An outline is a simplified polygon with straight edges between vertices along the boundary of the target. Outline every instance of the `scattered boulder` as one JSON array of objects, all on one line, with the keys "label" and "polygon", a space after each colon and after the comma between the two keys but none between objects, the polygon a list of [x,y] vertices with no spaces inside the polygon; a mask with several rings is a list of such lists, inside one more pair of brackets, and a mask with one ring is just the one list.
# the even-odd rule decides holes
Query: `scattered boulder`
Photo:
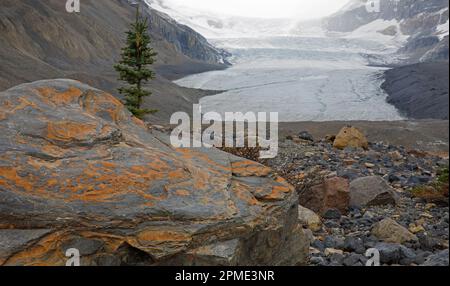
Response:
[{"label": "scattered boulder", "polygon": [[320,231],[322,227],[322,221],[319,215],[308,209],[301,206],[299,206],[299,223],[302,225],[315,232]]},{"label": "scattered boulder", "polygon": [[303,131],[299,133],[299,138],[306,141],[314,142],[314,137],[307,131]]},{"label": "scattered boulder", "polygon": [[341,130],[335,138],[333,146],[338,149],[344,149],[349,147],[354,148],[359,148],[368,149],[369,146],[368,141],[365,135],[355,127],[348,126],[341,129]]},{"label": "scattered boulder", "polygon": [[398,196],[393,188],[382,178],[378,176],[372,176],[355,179],[350,184],[350,205],[360,207],[372,206],[385,205],[393,205],[397,204]]},{"label": "scattered boulder", "polygon": [[304,191],[300,195],[300,204],[308,208],[321,215],[325,215],[328,210],[333,209],[337,209],[343,214],[347,213],[349,205],[350,200],[349,181],[346,179],[338,177],[334,177],[332,178],[326,179],[320,184],[312,187]]},{"label": "scattered boulder", "polygon": [[385,242],[390,243],[397,243],[401,244],[407,242],[417,242],[418,240],[417,236],[413,234],[407,229],[399,224],[395,221],[389,218],[387,218],[375,224],[372,230],[372,234],[376,237]]},{"label": "scattered boulder", "polygon": [[309,242],[298,222],[298,196],[293,187],[260,164],[213,149],[176,149],[171,146],[168,136],[158,132],[150,132],[145,124],[131,115],[118,99],[109,94],[73,80],[50,80],[21,85],[0,93],[0,228],[0,265],[66,265],[65,250],[77,247],[82,253],[82,266],[97,265],[296,265],[307,263]]}]

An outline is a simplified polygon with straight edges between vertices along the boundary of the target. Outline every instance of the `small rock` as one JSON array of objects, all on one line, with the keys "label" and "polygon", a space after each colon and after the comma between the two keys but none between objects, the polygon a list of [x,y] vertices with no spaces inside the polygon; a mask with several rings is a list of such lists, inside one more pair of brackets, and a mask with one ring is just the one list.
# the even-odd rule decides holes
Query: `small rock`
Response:
[{"label": "small rock", "polygon": [[402,154],[398,151],[392,151],[394,152],[389,152],[388,155],[394,160],[398,161],[403,159],[404,158]]},{"label": "small rock", "polygon": [[348,267],[352,266],[356,266],[359,263],[361,263],[361,255],[353,253],[352,253],[343,260],[343,262],[344,266],[348,266]]},{"label": "small rock", "polygon": [[426,231],[423,226],[419,226],[413,225],[414,226],[410,226],[409,231],[414,234],[418,234],[419,233],[424,232]]},{"label": "small rock", "polygon": [[381,240],[385,242],[394,243],[403,243],[412,241],[417,242],[418,238],[407,229],[399,224],[395,221],[391,219],[387,218],[374,225],[372,230],[372,234]]},{"label": "small rock", "polygon": [[364,241],[360,238],[352,237],[349,237],[345,238],[344,246],[344,250],[350,252],[355,252],[359,254],[361,254],[365,253],[366,249],[364,245]]},{"label": "small rock", "polygon": [[324,258],[320,257],[311,257],[310,259],[310,263],[313,265],[323,265],[325,262]]},{"label": "small rock", "polygon": [[326,248],[324,253],[325,255],[325,256],[329,257],[335,254],[343,255],[345,253],[341,250],[340,250],[332,248]]},{"label": "small rock", "polygon": [[314,142],[314,138],[310,133],[306,131],[303,131],[299,133],[299,138],[303,140],[308,141]]},{"label": "small rock", "polygon": [[371,163],[365,163],[365,167],[368,168],[375,168],[376,165]]},{"label": "small rock", "polygon": [[322,227],[322,223],[321,219],[317,214],[310,210],[301,206],[299,206],[299,220],[300,224],[307,227],[314,232],[320,231]]},{"label": "small rock", "polygon": [[388,264],[396,264],[400,263],[403,259],[411,259],[412,262],[415,257],[416,257],[415,252],[400,244],[379,243],[375,247],[380,253],[380,259],[381,263]]},{"label": "small rock", "polygon": [[331,209],[327,210],[323,217],[326,219],[333,220],[339,220],[342,216],[341,212],[339,210],[335,209]]},{"label": "small rock", "polygon": [[423,218],[429,219],[433,219],[434,217],[434,216],[428,213],[422,213],[420,216]]},{"label": "small rock", "polygon": [[311,245],[312,247],[321,250],[319,251],[323,251],[325,250],[325,246],[323,242],[320,240],[316,240],[314,241],[313,241]]},{"label": "small rock", "polygon": [[437,207],[437,205],[433,203],[428,203],[427,205],[426,203],[425,210],[428,211],[429,211]]},{"label": "small rock", "polygon": [[449,266],[449,249],[440,252],[440,253],[430,256],[423,265],[424,266]]}]

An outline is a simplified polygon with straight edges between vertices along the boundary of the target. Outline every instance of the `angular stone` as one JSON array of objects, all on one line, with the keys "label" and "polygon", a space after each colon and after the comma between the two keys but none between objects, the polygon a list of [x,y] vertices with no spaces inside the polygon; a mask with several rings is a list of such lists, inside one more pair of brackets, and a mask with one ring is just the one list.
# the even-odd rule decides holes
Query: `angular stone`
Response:
[{"label": "angular stone", "polygon": [[361,148],[368,149],[368,141],[364,134],[356,128],[354,127],[348,126],[341,129],[341,130],[335,138],[333,146],[338,149],[344,149],[349,147],[354,148]]},{"label": "angular stone", "polygon": [[[158,132],[151,133],[143,122],[133,117],[119,101],[109,94],[72,80],[50,80],[21,85],[0,94],[0,241],[0,265],[65,265],[67,258],[64,253],[65,247],[78,247],[82,255],[82,265],[189,265],[205,259],[209,265],[289,265],[306,264],[310,243],[298,223],[298,196],[293,187],[260,164],[213,149],[174,149],[167,136]],[[15,241],[10,237],[21,237]]]},{"label": "angular stone", "polygon": [[413,234],[407,229],[399,224],[395,221],[391,219],[387,218],[375,224],[372,230],[372,234],[381,240],[388,243],[397,243],[401,244],[407,242],[418,241],[417,236]]},{"label": "angular stone", "polygon": [[327,179],[321,184],[314,186],[300,194],[300,204],[308,208],[321,215],[324,215],[328,210],[333,209],[337,209],[343,214],[347,213],[349,205],[350,200],[349,183],[347,179],[336,177]]},{"label": "angular stone", "polygon": [[391,204],[393,205],[397,204],[398,195],[392,187],[382,178],[378,176],[370,176],[356,179],[350,183],[350,206],[363,207],[370,206],[387,205]]}]

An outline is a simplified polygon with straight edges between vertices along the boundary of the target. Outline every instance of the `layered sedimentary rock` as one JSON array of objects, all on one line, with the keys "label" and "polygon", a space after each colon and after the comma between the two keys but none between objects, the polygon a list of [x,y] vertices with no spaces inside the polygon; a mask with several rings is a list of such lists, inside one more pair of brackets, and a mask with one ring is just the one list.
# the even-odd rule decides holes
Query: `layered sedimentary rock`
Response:
[{"label": "layered sedimentary rock", "polygon": [[293,265],[305,263],[309,244],[297,222],[298,210],[298,198],[293,188],[282,179],[273,175],[271,170],[259,164],[212,149],[172,149],[165,135],[151,133],[142,122],[132,116],[119,101],[109,94],[72,80],[53,80],[21,85],[0,94],[0,265],[64,265],[66,249],[75,248],[81,253],[81,265]]}]

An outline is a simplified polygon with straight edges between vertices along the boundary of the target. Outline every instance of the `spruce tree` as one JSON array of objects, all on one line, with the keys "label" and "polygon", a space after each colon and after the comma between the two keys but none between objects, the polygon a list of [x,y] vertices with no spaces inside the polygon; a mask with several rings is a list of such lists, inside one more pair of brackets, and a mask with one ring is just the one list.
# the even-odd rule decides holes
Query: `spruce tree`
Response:
[{"label": "spruce tree", "polygon": [[157,53],[150,47],[151,39],[148,33],[148,19],[143,19],[140,14],[138,5],[136,11],[136,21],[131,25],[131,29],[125,34],[127,35],[126,46],[122,49],[121,58],[118,64],[113,67],[120,75],[119,79],[128,83],[126,87],[119,88],[119,93],[125,96],[125,105],[132,114],[138,118],[142,119],[147,114],[155,112],[157,110],[143,109],[141,107],[144,98],[152,93],[144,88],[143,84],[154,78],[154,72],[148,68],[154,63]]}]

